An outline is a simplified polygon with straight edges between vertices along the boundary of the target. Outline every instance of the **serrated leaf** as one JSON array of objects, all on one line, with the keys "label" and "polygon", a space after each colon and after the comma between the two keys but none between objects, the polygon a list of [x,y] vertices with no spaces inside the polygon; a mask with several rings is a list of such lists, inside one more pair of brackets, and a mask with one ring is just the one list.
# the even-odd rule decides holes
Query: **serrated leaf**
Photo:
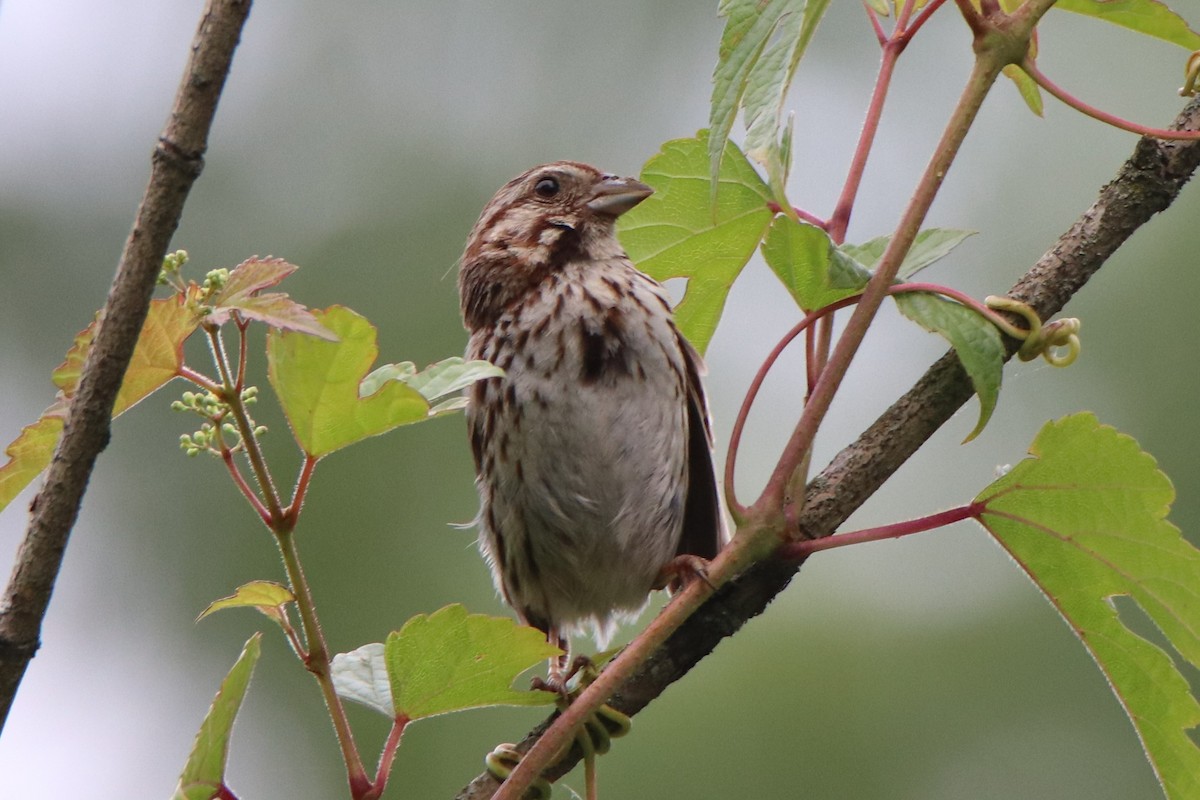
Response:
[{"label": "serrated leaf", "polygon": [[18,437],[6,448],[5,453],[10,459],[0,469],[0,511],[4,508],[49,465],[55,447],[63,429],[63,415],[66,409],[59,405],[57,413],[53,413],[55,408],[48,409],[38,420],[23,428]]},{"label": "serrated leaf", "polygon": [[[177,376],[183,361],[182,345],[199,324],[198,316],[177,296],[151,300],[146,320],[141,331],[114,405],[113,416],[116,417]],[[52,373],[53,382],[67,398],[72,397],[77,389],[82,370],[98,324],[94,322],[77,335],[63,362]]]},{"label": "serrated leaf", "polygon": [[721,0],[718,7],[718,15],[726,19],[726,24],[719,47],[717,65],[714,71],[709,126],[712,135],[708,145],[708,174],[711,180],[716,180],[725,152],[725,147],[743,97],[749,77],[783,15],[795,11],[798,5],[802,8],[805,0]]},{"label": "serrated leaf", "polygon": [[1053,7],[1091,17],[1178,45],[1188,50],[1200,49],[1200,35],[1189,27],[1185,20],[1166,5],[1156,0],[1059,0]]},{"label": "serrated leaf", "polygon": [[[771,179],[773,194],[782,201],[789,162],[787,151],[790,147],[790,124],[782,125],[784,103],[797,67],[819,22],[829,5],[829,0],[793,0],[782,12],[767,44],[749,70],[741,102],[747,132],[743,145],[745,154],[765,167]],[[710,143],[710,157],[719,156],[725,143],[714,140]],[[716,177],[718,164],[711,166],[711,174]]]},{"label": "serrated leaf", "polygon": [[782,215],[775,218],[762,244],[763,256],[800,307],[807,312],[818,309],[860,292],[870,278],[870,273],[842,255],[824,230]]},{"label": "serrated leaf", "polygon": [[409,620],[400,631],[390,634],[386,643],[385,654],[395,714],[412,720],[465,709],[497,705],[531,706],[551,704],[557,699],[553,692],[512,689],[513,683],[522,672],[562,651],[547,642],[543,633],[530,627],[517,625],[512,619],[468,613],[462,605],[453,604],[429,615],[419,615]]},{"label": "serrated leaf", "polygon": [[489,362],[480,360],[466,361],[460,357],[450,357],[429,366],[424,370],[418,372],[413,362],[403,362],[383,366],[370,373],[360,385],[360,396],[371,395],[389,380],[398,380],[416,390],[431,403],[452,394],[459,392],[479,380],[492,377],[503,377],[504,371]]},{"label": "serrated leaf", "polygon": [[1161,630],[1181,660],[1200,668],[1200,552],[1182,537],[1166,518],[1175,493],[1170,481],[1132,438],[1098,422],[1094,415],[1084,412],[1045,425],[1030,448],[1031,455],[975,498],[985,508],[979,520],[1031,577],[1080,638],[1104,673],[1131,719],[1168,798],[1182,800],[1200,797],[1200,750],[1188,733],[1200,725],[1200,705],[1170,655],[1127,628],[1113,605],[1113,597],[1130,597]]},{"label": "serrated leaf", "polygon": [[[178,297],[169,297],[152,301],[114,405],[113,416],[119,415],[177,376],[183,362],[182,345],[198,325],[198,318]],[[52,372],[52,380],[60,391],[57,399],[35,422],[25,427],[17,438],[4,450],[10,460],[0,467],[0,510],[4,507],[48,466],[62,429],[68,403],[76,391],[86,358],[98,325],[94,322],[77,335],[63,362]]]},{"label": "serrated leaf", "polygon": [[260,294],[261,290],[276,285],[297,270],[296,266],[277,258],[262,259],[255,257],[241,263],[230,272],[224,287],[214,294],[211,303],[212,312],[207,319],[218,325],[225,323],[234,311],[247,318],[262,322],[272,327],[304,333],[332,341],[336,340],[334,334],[319,323],[309,309],[293,300],[285,293]]},{"label": "serrated leaf", "polygon": [[249,582],[237,588],[234,594],[214,601],[197,617],[197,622],[217,611],[229,608],[248,607],[254,608],[275,621],[282,622],[284,618],[283,606],[295,599],[290,590],[275,582],[260,580]]},{"label": "serrated leaf", "polygon": [[311,310],[282,293],[271,293],[244,298],[237,302],[222,306],[216,313],[236,311],[243,317],[265,323],[273,328],[297,332],[316,337],[329,341],[337,341],[336,335],[320,324]]},{"label": "serrated leaf", "polygon": [[223,790],[227,792],[224,781],[230,734],[255,666],[260,655],[261,633],[256,633],[246,643],[239,657],[223,681],[199,731],[173,796],[173,800],[209,800]]},{"label": "serrated leaf", "polygon": [[[908,278],[946,256],[960,244],[977,232],[968,230],[932,228],[920,231],[914,239],[913,243],[903,260],[897,274],[898,279]],[[891,234],[881,236],[859,245],[843,244],[839,249],[867,269],[873,270],[885,251],[891,239]]]},{"label": "serrated leaf", "polygon": [[281,258],[260,258],[256,256],[242,262],[230,271],[224,287],[212,297],[216,306],[226,302],[238,302],[264,289],[276,286],[299,268]]},{"label": "serrated leaf", "polygon": [[710,203],[706,131],[694,138],[669,141],[644,167],[640,179],[654,188],[656,193],[619,218],[618,226],[621,243],[639,268],[660,281],[681,277],[688,279],[685,296],[674,312],[681,331],[701,353],[705,351],[719,320],[730,288],[758,245],[773,215],[768,207],[771,192],[756,171],[731,142],[726,145],[727,156],[722,163],[716,208]]},{"label": "serrated leaf", "polygon": [[347,653],[336,654],[332,659],[331,675],[334,686],[339,696],[366,706],[392,719],[395,713],[385,657],[385,645],[381,643],[369,643]]},{"label": "serrated leaf", "polygon": [[359,386],[378,354],[376,330],[366,319],[345,307],[334,306],[315,313],[317,321],[339,338],[333,343],[302,334],[271,329],[267,338],[269,380],[278,397],[297,442],[308,455],[319,458],[363,439],[429,418],[429,404],[420,393],[401,382],[389,381],[368,397],[359,397]]},{"label": "serrated leaf", "polygon": [[1005,352],[999,332],[994,325],[970,308],[926,292],[909,292],[895,295],[897,306],[904,315],[928,330],[939,334],[950,343],[968,375],[980,400],[980,414],[976,426],[963,442],[973,440],[985,427],[996,406],[1001,385]]}]

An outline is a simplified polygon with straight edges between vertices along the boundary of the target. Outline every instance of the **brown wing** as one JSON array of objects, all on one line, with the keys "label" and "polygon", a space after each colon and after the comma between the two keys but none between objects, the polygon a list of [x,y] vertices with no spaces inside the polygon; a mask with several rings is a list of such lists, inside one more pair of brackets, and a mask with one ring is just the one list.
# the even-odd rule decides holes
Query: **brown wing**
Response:
[{"label": "brown wing", "polygon": [[686,367],[688,440],[687,445],[688,471],[688,488],[685,503],[683,530],[676,555],[693,555],[708,559],[714,558],[725,542],[725,525],[713,461],[713,441],[706,398],[700,378],[705,371],[701,357],[683,336],[678,336]]}]

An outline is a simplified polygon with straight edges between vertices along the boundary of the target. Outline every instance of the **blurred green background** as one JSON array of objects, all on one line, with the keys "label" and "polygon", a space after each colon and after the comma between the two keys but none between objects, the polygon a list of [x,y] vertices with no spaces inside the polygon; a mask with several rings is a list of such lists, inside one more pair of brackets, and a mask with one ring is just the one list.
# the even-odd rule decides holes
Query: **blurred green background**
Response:
[{"label": "blurred green background", "polygon": [[[534,163],[570,157],[633,175],[662,142],[703,128],[720,27],[715,2],[612,0],[606,3],[516,1],[504,3],[259,3],[253,11],[219,111],[208,157],[173,246],[189,249],[193,277],[254,254],[283,256],[303,267],[286,288],[305,304],[347,304],[379,325],[381,360],[429,362],[463,349],[452,268],[479,209],[501,183]],[[638,718],[634,734],[600,762],[602,792],[609,798],[1153,798],[1160,795],[1133,730],[1091,659],[1013,563],[974,524],[815,557],[779,601]],[[0,743],[0,797],[167,798],[218,681],[261,619],[247,610],[192,623],[204,605],[248,579],[282,577],[273,546],[212,459],[185,459],[175,443],[194,421],[168,411],[172,390],[122,417],[90,487],[35,659]],[[199,16],[200,2],[5,0],[0,9],[0,440],[8,442],[51,401],[49,372],[103,299]],[[1200,292],[1200,194],[1193,186],[1169,213],[1147,226],[1067,309],[1084,320],[1084,357],[1069,370],[1013,364],[994,423],[974,444],[957,444],[975,423],[972,403],[847,525],[857,528],[930,512],[966,501],[1023,452],[1044,421],[1085,408],[1138,439],[1172,477],[1180,495],[1172,518],[1195,543],[1200,522],[1197,332],[1192,304]],[[301,549],[332,648],[346,651],[449,602],[503,614],[470,533],[447,526],[471,519],[476,507],[463,423],[455,416],[374,439],[321,463],[300,530]],[[1006,83],[996,88],[934,208],[929,224],[982,231],[929,276],[980,296],[1004,291],[1093,200],[1135,141],[1053,104],[1037,120]],[[344,798],[340,759],[316,689],[272,632],[235,734],[229,779],[241,798]],[[788,105],[797,111],[791,199],[819,215],[832,209],[878,65],[878,49],[858,3],[835,3],[812,46]],[[860,241],[890,231],[970,67],[968,33],[949,3],[903,57],[849,237]],[[1064,13],[1052,13],[1042,28],[1042,69],[1089,100],[1148,123],[1166,124],[1180,107],[1182,52]],[[497,709],[432,719],[407,731],[388,798],[446,798],[476,773],[491,746],[523,735],[539,712]],[[756,260],[736,287],[708,357],[721,452],[740,396],[763,355],[798,316],[773,278]],[[915,379],[944,346],[888,311],[868,339],[818,445],[821,465]],[[749,428],[738,480],[744,497],[761,485],[796,413],[801,363],[793,356],[771,378]],[[289,484],[297,463],[281,418],[260,404],[279,481]],[[29,491],[0,517],[0,568],[4,575],[25,523]],[[366,758],[373,763],[386,721],[353,709]]]}]

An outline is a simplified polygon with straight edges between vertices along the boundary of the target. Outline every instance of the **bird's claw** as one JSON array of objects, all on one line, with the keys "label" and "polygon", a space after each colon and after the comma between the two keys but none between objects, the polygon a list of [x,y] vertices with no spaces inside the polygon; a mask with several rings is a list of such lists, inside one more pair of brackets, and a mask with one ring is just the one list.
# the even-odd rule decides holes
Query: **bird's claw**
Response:
[{"label": "bird's claw", "polygon": [[715,592],[717,587],[709,580],[707,571],[710,561],[697,555],[683,554],[675,557],[660,570],[653,585],[654,589],[666,589],[672,596],[697,580],[701,581]]}]

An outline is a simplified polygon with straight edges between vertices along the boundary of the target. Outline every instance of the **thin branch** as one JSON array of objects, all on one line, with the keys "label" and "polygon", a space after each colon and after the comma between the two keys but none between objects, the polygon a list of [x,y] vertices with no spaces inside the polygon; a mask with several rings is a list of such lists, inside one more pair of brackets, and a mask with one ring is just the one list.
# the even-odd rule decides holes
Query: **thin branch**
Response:
[{"label": "thin branch", "polygon": [[944,4],[946,0],[933,0],[924,7],[904,33],[905,37],[910,40],[928,20],[937,9]]},{"label": "thin branch", "polygon": [[[894,32],[892,37],[881,42],[882,56],[876,80],[855,151],[851,161],[843,188],[826,229],[836,245],[844,242],[853,208],[865,170],[866,165],[882,116],[884,106],[894,73],[895,66],[905,46]],[[903,31],[901,24],[898,20],[895,31]]]},{"label": "thin branch", "polygon": [[31,507],[31,521],[16,556],[13,573],[0,606],[0,729],[5,721],[27,665],[38,648],[41,625],[95,460],[109,442],[112,408],[144,320],[167,247],[179,221],[188,192],[201,170],[211,125],[241,31],[250,9],[251,0],[209,0],[205,7],[170,117],[153,153],[150,179],[125,246],[101,318],[102,322],[87,355],[77,392],[69,410],[64,430],[40,490]]},{"label": "thin branch", "polygon": [[801,560],[816,552],[852,545],[898,538],[937,529],[967,519],[977,519],[984,510],[984,505],[972,503],[919,518],[861,530],[801,541],[791,542],[781,547],[777,554],[779,558]]},{"label": "thin branch", "polygon": [[735,481],[736,462],[742,434],[750,411],[765,378],[783,352],[801,332],[813,332],[812,324],[840,309],[858,302],[860,295],[855,295],[811,312],[785,334],[773,348],[758,369],[747,390],[732,427],[725,463],[725,492],[731,512],[739,523],[748,510],[736,500]]},{"label": "thin branch", "polygon": [[381,795],[386,788],[394,760],[405,729],[410,720],[406,717],[402,716],[394,720],[393,724],[381,753],[371,791],[362,800],[373,800]]},{"label": "thin branch", "polygon": [[318,683],[327,707],[345,763],[351,796],[360,800],[371,797],[372,784],[366,773],[342,700],[333,685],[330,652],[318,619],[311,589],[303,570],[296,546],[294,532],[290,529],[280,530],[273,528],[297,608],[305,638],[305,666]]},{"label": "thin branch", "polygon": [[[1053,316],[1139,227],[1172,203],[1200,163],[1200,144],[1142,139],[1115,179],[1103,188],[1097,200],[1007,294],[1032,305],[1043,319]],[[839,453],[809,485],[800,524],[813,539],[830,535],[972,397],[971,383],[952,351],[937,362],[858,439]],[[793,560],[773,558],[760,562],[707,598],[646,662],[622,682],[607,703],[629,716],[638,713],[747,621],[760,613],[789,584],[801,565]],[[461,790],[457,800],[480,800],[494,796],[499,783],[486,771]],[[1200,130],[1200,100],[1193,100],[1178,117],[1173,129]],[[555,780],[573,767],[577,756],[569,754],[543,773]],[[549,726],[549,719],[532,730],[516,747],[525,753]],[[1010,357],[1020,343],[1008,340]]]},{"label": "thin branch", "polygon": [[[269,511],[247,482],[241,472],[236,463],[232,449],[227,446],[222,437],[220,450],[222,459],[232,479],[239,490],[251,505],[266,527],[271,525],[271,517]],[[220,430],[216,435],[221,436]]]},{"label": "thin branch", "polygon": [[1125,119],[1088,104],[1072,95],[1049,79],[1036,65],[1032,58],[1027,58],[1019,65],[1038,85],[1063,103],[1092,118],[1119,129],[1145,136],[1168,140],[1200,140],[1200,132],[1190,132],[1176,131],[1145,126]]},{"label": "thin branch", "polygon": [[223,401],[228,405],[237,429],[268,514],[267,524],[273,531],[284,518],[280,498],[245,406],[245,401],[236,387],[235,379],[229,365],[219,327],[204,325],[214,359],[223,383],[221,394]]}]

